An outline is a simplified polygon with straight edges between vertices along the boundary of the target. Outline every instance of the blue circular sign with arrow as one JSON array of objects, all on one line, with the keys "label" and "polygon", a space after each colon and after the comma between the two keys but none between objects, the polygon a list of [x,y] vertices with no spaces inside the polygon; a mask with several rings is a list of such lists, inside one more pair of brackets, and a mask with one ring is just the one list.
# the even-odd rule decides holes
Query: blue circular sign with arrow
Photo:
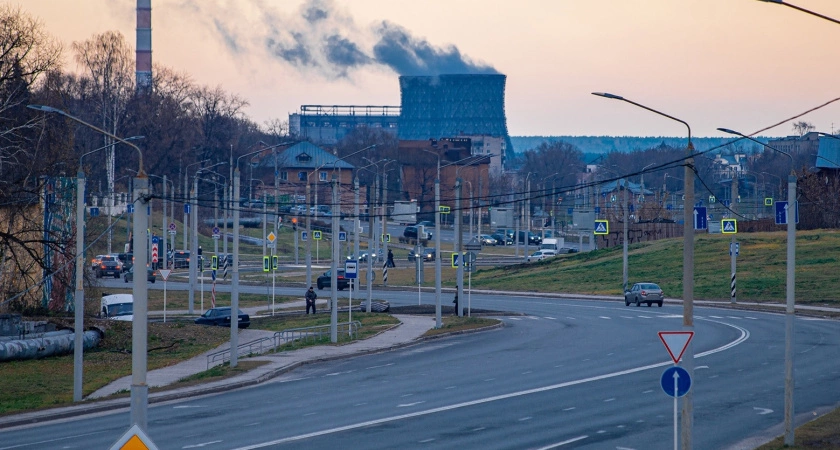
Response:
[{"label": "blue circular sign with arrow", "polygon": [[674,366],[665,370],[662,375],[660,380],[663,391],[668,395],[672,397],[682,397],[690,390],[692,382],[688,372],[680,366]]}]

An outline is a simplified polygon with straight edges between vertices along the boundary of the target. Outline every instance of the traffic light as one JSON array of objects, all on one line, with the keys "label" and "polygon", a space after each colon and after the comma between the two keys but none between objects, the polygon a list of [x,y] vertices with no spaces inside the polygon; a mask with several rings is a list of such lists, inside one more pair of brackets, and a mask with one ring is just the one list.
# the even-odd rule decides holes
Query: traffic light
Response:
[{"label": "traffic light", "polygon": [[270,270],[270,261],[269,256],[264,256],[263,261],[263,271],[265,272],[269,272]]},{"label": "traffic light", "polygon": [[211,258],[211,270],[217,270],[218,268],[218,256],[214,255]]}]

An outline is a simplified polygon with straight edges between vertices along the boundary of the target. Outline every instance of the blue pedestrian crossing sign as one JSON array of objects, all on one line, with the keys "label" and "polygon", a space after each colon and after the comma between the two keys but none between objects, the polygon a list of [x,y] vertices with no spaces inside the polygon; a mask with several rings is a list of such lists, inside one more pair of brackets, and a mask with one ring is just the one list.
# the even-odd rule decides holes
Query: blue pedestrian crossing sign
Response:
[{"label": "blue pedestrian crossing sign", "polygon": [[301,231],[301,237],[302,241],[307,241],[308,239],[308,232],[306,231]]},{"label": "blue pedestrian crossing sign", "polygon": [[[775,224],[780,225],[786,225],[788,222],[788,210],[789,210],[787,201],[775,201]],[[799,222],[799,217],[798,202],[795,202],[795,207],[794,216],[795,214],[794,222],[798,224]]]},{"label": "blue pedestrian crossing sign", "polygon": [[316,240],[321,240],[322,238],[322,232],[320,231],[313,231],[313,239]]},{"label": "blue pedestrian crossing sign", "polygon": [[768,198],[764,198],[764,205],[767,206],[772,206],[773,204],[773,198],[767,197]]},{"label": "blue pedestrian crossing sign", "polygon": [[722,219],[721,222],[721,229],[723,234],[737,234],[737,219]]},{"label": "blue pedestrian crossing sign", "polygon": [[609,233],[609,225],[608,220],[595,220],[594,235],[605,235]]},{"label": "blue pedestrian crossing sign", "polygon": [[132,204],[128,204],[126,208],[126,212],[129,214],[133,214],[134,212],[134,205]]},{"label": "blue pedestrian crossing sign", "polygon": [[338,240],[342,242],[347,241],[347,233],[343,231],[340,231],[338,234]]},{"label": "blue pedestrian crossing sign", "polygon": [[694,230],[704,230],[708,228],[707,221],[707,211],[706,207],[700,206],[695,206],[693,211],[694,217]]}]

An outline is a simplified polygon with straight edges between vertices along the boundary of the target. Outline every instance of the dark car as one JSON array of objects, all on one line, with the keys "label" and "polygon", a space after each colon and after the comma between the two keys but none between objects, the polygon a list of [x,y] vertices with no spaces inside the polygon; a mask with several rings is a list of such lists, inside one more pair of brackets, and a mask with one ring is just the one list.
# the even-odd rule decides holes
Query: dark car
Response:
[{"label": "dark car", "polygon": [[[542,238],[538,235],[534,233],[529,231],[527,233],[528,245],[540,245],[542,242]],[[519,244],[524,244],[525,240],[526,232],[521,230],[520,229],[518,237]]]},{"label": "dark car", "polygon": [[[421,255],[424,261],[434,261],[436,253],[434,248],[424,248]],[[409,250],[408,259],[409,262],[415,262],[418,256],[414,248]]]},{"label": "dark car", "polygon": [[[359,256],[357,259],[358,263],[367,262],[368,256],[368,252],[360,252]],[[372,258],[373,256],[373,261],[380,261],[382,260],[381,256],[379,257],[378,258],[376,253],[373,253]],[[351,260],[356,259],[352,254],[347,256],[346,260]]]},{"label": "dark car", "polygon": [[[220,326],[231,326],[231,307],[218,307],[209,309],[203,314],[195,320],[194,324]],[[248,328],[250,324],[250,316],[238,309],[238,328]]]},{"label": "dark car", "polygon": [[[156,273],[152,268],[147,267],[147,281],[155,284],[156,278]],[[132,282],[134,277],[134,267],[133,267],[123,275],[124,281],[127,283]]]},{"label": "dark car", "polygon": [[[405,238],[412,239],[418,239],[419,227],[415,226],[409,226],[405,228],[403,235]],[[425,230],[426,236],[420,236],[419,239],[431,239],[433,234]]]},{"label": "dark car", "polygon": [[512,237],[502,233],[497,233],[490,236],[495,239],[497,243],[497,245],[504,245],[506,246],[513,245],[513,241]]},{"label": "dark car", "polygon": [[127,253],[119,253],[118,258],[122,264],[122,268],[123,272],[127,272],[133,265],[134,259],[132,251]]},{"label": "dark car", "polygon": [[662,306],[664,299],[664,293],[658,285],[653,283],[643,282],[645,283],[635,283],[630,290],[625,292],[625,306],[629,306],[632,302],[638,307],[642,303],[646,303],[649,308],[654,302],[660,307]]},{"label": "dark car", "polygon": [[119,278],[122,271],[122,265],[117,257],[113,255],[102,255],[97,266],[94,267],[94,271],[96,278],[101,278],[106,276],[110,276],[115,278]]},{"label": "dark car", "polygon": [[190,251],[186,250],[174,250],[171,256],[172,266],[174,269],[189,268],[190,255]]},{"label": "dark car", "polygon": [[511,241],[513,238],[516,230],[512,229],[500,228],[495,230],[494,234],[497,234],[507,236],[511,238]]},{"label": "dark car", "polygon": [[[337,286],[338,290],[343,290],[350,287],[350,280],[345,277],[345,269],[338,269],[337,274]],[[326,287],[331,287],[331,270],[326,272],[317,278],[317,287],[320,291]]]}]

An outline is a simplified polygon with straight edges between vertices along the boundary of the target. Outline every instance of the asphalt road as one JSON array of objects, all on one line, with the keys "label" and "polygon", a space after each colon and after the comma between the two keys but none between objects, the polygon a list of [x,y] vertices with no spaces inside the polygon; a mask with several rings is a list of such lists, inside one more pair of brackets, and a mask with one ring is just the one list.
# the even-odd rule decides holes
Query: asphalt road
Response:
[{"label": "asphalt road", "polygon": [[[149,413],[149,435],[160,448],[252,449],[257,448],[506,448],[667,449],[673,446],[673,399],[662,391],[659,380],[663,370],[672,364],[656,332],[681,329],[682,305],[647,308],[625,307],[622,302],[544,299],[529,297],[472,295],[472,307],[527,313],[504,316],[505,327],[496,331],[445,338],[386,353],[306,366],[262,385],[221,394],[151,406]],[[751,442],[782,434],[784,402],[784,319],[783,315],[696,307],[694,349],[697,355],[693,389],[695,414],[694,449],[752,448]],[[840,324],[836,321],[796,318],[796,408],[799,422],[840,403]],[[0,449],[72,448],[108,448],[129,426],[128,410],[0,431]],[[376,291],[374,297],[387,299],[396,304],[417,304],[417,292]],[[433,303],[433,295],[423,293],[423,303]]]}]

